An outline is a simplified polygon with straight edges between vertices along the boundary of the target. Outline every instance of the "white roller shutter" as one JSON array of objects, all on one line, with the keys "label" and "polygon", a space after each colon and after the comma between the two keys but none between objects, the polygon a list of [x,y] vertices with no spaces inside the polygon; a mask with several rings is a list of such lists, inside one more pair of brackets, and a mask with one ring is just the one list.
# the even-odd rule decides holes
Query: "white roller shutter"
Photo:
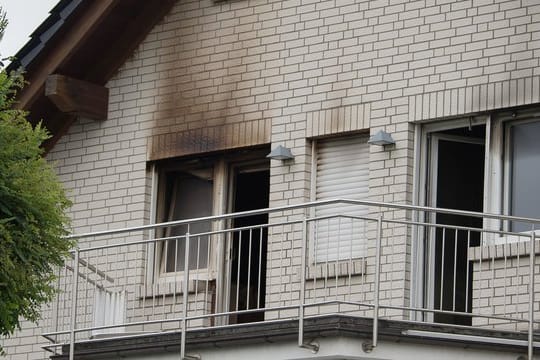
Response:
[{"label": "white roller shutter", "polygon": [[[93,326],[95,327],[125,324],[126,320],[126,291],[113,292],[96,288],[95,291],[93,317]],[[125,332],[125,326],[119,326],[117,327],[94,330],[92,332],[92,336],[97,336],[107,334],[120,334]]]},{"label": "white roller shutter", "polygon": [[[367,200],[369,191],[369,149],[366,136],[352,136],[342,138],[319,141],[317,145],[316,168],[316,187],[315,196],[317,200],[340,198],[359,200]],[[361,258],[366,254],[366,224],[365,220],[349,218],[352,216],[359,217],[368,215],[368,206],[348,205],[334,205],[316,209],[315,216],[320,217],[331,216],[331,218],[318,220],[315,222],[313,231],[314,235],[313,252],[315,262],[323,262]]]}]

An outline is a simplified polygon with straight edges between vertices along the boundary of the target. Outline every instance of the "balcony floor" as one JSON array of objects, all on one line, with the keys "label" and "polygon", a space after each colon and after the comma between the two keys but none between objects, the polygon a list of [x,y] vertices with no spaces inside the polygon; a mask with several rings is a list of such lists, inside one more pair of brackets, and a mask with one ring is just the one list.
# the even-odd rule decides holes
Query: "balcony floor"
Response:
[{"label": "balcony floor", "polygon": [[[420,345],[443,346],[447,349],[452,347],[471,350],[486,350],[502,353],[511,353],[514,359],[519,355],[526,353],[527,333],[520,334],[476,328],[455,327],[444,324],[426,324],[414,322],[380,319],[379,324],[379,338],[381,342],[379,348],[385,346],[384,342],[391,342],[399,344]],[[193,330],[187,333],[186,345],[188,350],[218,349],[247,346],[254,344],[276,344],[294,341],[298,338],[298,321],[292,320],[282,320],[284,321],[236,325],[224,327]],[[128,358],[132,356],[154,358],[161,353],[176,353],[180,351],[181,335],[179,331],[160,334],[133,334],[128,336],[101,338],[83,342],[77,344],[75,354],[77,359]],[[335,315],[328,315],[304,320],[304,334],[306,341],[310,339],[324,339],[344,337],[353,338],[361,344],[371,341],[373,328],[372,319]],[[442,333],[457,335],[460,339],[451,339],[410,335],[403,333],[412,330],[429,334],[438,334]],[[496,339],[515,340],[523,342],[525,346],[506,344],[495,344]],[[56,355],[52,359],[67,359],[68,355]],[[359,358],[371,358],[368,353],[361,353]],[[304,350],[309,358],[310,351]],[[66,346],[64,354],[69,352]]]}]

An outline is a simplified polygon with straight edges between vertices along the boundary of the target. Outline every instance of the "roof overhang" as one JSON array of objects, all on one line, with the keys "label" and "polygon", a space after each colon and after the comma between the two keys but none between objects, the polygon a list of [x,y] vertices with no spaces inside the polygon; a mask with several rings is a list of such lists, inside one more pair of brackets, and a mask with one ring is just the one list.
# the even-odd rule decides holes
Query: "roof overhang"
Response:
[{"label": "roof overhang", "polygon": [[[45,144],[46,151],[50,149],[67,130],[77,116],[84,116],[103,121],[107,111],[108,95],[105,84],[133,52],[148,33],[170,10],[176,0],[149,1],[145,0],[105,0],[99,1],[61,0],[48,17],[33,33],[29,42],[15,55],[15,60],[8,66],[8,71],[22,67],[27,84],[18,94],[17,107],[30,111],[29,120],[35,124],[41,120],[53,137]],[[88,113],[94,106],[97,111]]]}]

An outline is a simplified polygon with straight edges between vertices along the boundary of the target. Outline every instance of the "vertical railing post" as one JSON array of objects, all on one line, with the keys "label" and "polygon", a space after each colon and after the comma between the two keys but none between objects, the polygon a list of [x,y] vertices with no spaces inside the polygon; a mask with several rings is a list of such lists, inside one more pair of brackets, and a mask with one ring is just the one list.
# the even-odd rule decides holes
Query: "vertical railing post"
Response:
[{"label": "vertical railing post", "polygon": [[299,347],[309,349],[316,353],[319,349],[319,345],[316,343],[304,343],[304,322],[305,310],[304,312],[305,304],[305,293],[306,271],[307,246],[308,237],[307,224],[308,220],[305,216],[302,222],[302,240],[301,261],[300,284],[299,314],[299,324],[298,345]]},{"label": "vertical railing post", "polygon": [[531,360],[533,359],[534,343],[534,302],[535,296],[534,291],[535,273],[534,275],[535,251],[535,236],[534,225],[531,231],[530,245],[529,268],[529,317],[528,340],[528,359]]},{"label": "vertical railing post", "polygon": [[58,270],[58,274],[57,281],[58,285],[57,289],[56,300],[53,306],[53,310],[51,311],[52,315],[52,319],[53,323],[52,327],[52,331],[57,332],[59,327],[58,323],[59,317],[59,310],[61,299],[61,293],[60,289],[61,285],[62,273],[64,270],[64,275],[67,270],[65,266],[63,267],[59,267]]},{"label": "vertical railing post", "polygon": [[76,334],[75,330],[76,324],[77,298],[78,300],[78,281],[79,265],[80,249],[76,248],[74,256],[74,260],[72,284],[72,300],[71,304],[70,325],[70,341],[69,360],[74,360],[75,344],[75,338]]},{"label": "vertical railing post", "polygon": [[377,346],[378,338],[378,331],[379,309],[379,300],[380,278],[380,267],[381,250],[382,222],[382,216],[380,213],[377,220],[376,243],[375,266],[374,300],[374,306],[373,329],[373,336],[371,345],[373,348]]},{"label": "vertical railing post", "polygon": [[181,360],[185,359],[186,336],[187,326],[188,299],[189,285],[189,261],[190,239],[190,235],[188,231],[185,236],[185,254],[184,263],[183,286],[183,308],[182,317],[181,340]]},{"label": "vertical railing post", "polygon": [[302,222],[302,240],[301,263],[300,288],[299,311],[299,325],[298,344],[299,348],[304,346],[303,336],[304,326],[304,313],[305,291],[305,279],[306,273],[305,269],[306,263],[306,253],[307,245],[306,247],[307,237],[307,220],[305,217]]}]

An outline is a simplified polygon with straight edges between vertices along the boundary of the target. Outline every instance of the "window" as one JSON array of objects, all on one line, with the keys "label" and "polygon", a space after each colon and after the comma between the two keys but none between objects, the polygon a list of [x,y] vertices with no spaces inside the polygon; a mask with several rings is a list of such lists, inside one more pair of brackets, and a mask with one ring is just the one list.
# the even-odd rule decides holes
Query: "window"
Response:
[{"label": "window", "polygon": [[[429,190],[427,205],[437,207],[479,212],[483,211],[486,125],[482,123],[472,124],[470,126],[441,129],[429,133],[426,139],[429,160],[427,165]],[[452,225],[473,228],[482,228],[482,218],[442,213],[425,215],[438,224],[451,225],[447,228],[423,227],[419,230],[426,231],[426,254],[425,268],[427,272],[426,280],[428,288],[428,307],[440,310],[450,310],[462,312],[471,311],[472,299],[469,291],[472,287],[472,276],[468,262],[469,247],[479,246],[481,233],[477,231],[452,230]],[[435,313],[427,315],[434,321],[464,325],[470,325],[470,316]]]},{"label": "window", "polygon": [[[506,131],[506,178],[506,187],[508,196],[507,203],[507,208],[510,215],[525,217],[540,218],[540,191],[536,190],[538,186],[538,179],[540,179],[540,121],[522,121],[508,124]],[[510,231],[518,232],[531,231],[531,224],[512,222],[509,227]]]},{"label": "window", "polygon": [[[264,157],[270,151],[266,148],[261,148],[201,157],[162,161],[155,165],[154,173],[157,178],[153,186],[153,193],[156,223],[168,222],[213,216],[238,211],[249,210],[268,207],[269,181],[269,160]],[[167,227],[156,231],[156,237],[167,239],[156,243],[148,259],[152,262],[148,267],[152,272],[147,275],[156,279],[160,277],[166,281],[176,281],[185,268],[186,250],[186,233],[189,233],[188,269],[193,275],[192,279],[213,279],[226,273],[232,259],[224,255],[235,251],[236,241],[224,241],[232,233],[223,230],[227,228],[239,226],[241,221],[248,222],[252,220],[245,218],[239,219],[204,221]],[[227,283],[235,279],[222,279]]]},{"label": "window", "polygon": [[[540,192],[534,190],[537,186],[537,180],[540,176],[540,134],[540,120],[531,113],[516,114],[502,113],[491,116],[481,116],[467,119],[424,125],[423,172],[431,193],[422,203],[431,206],[437,206],[437,197],[446,196],[438,190],[434,176],[437,167],[442,166],[434,162],[437,149],[434,145],[450,140],[461,143],[475,141],[486,146],[475,146],[485,160],[478,159],[478,165],[474,169],[482,168],[473,180],[470,172],[467,186],[462,186],[450,200],[455,202],[462,198],[474,196],[478,198],[479,207],[462,209],[517,216],[521,217],[540,218]],[[491,229],[518,232],[531,231],[531,224],[514,222],[506,224],[488,219],[482,225]],[[478,185],[474,194],[464,195],[471,187],[471,182]],[[464,167],[474,159],[467,156],[467,161],[461,162],[459,166]],[[461,207],[446,203],[445,207],[460,209]],[[448,192],[449,186],[443,186],[446,192]],[[420,184],[420,189],[426,186]]]},{"label": "window", "polygon": [[[182,220],[209,216],[213,215],[213,168],[203,168],[180,172],[175,171],[166,173],[166,190],[168,205],[166,211],[166,221]],[[212,227],[210,222],[200,222],[187,225],[181,225],[165,229],[165,237],[183,237],[188,232],[195,235],[190,240],[188,270],[207,268],[208,263],[209,235],[197,235],[210,232]],[[183,271],[185,267],[185,255],[186,241],[182,240],[169,240],[164,246],[162,265],[162,272],[168,272]]]},{"label": "window", "polygon": [[[341,138],[318,140],[314,140],[313,149],[313,173],[314,185],[312,189],[312,200],[342,199],[367,200],[369,192],[369,149],[366,136],[350,136]],[[318,219],[312,223],[312,258],[315,263],[362,258],[365,254],[366,238],[366,221],[360,218],[368,214],[368,206],[348,205],[339,204],[317,208],[312,216]]]},{"label": "window", "polygon": [[[540,119],[530,112],[504,113],[421,125],[423,133],[420,151],[420,181],[418,189],[427,189],[419,194],[419,203],[426,206],[536,218],[540,218],[540,192],[536,190],[540,172]],[[432,217],[426,213],[426,219],[440,224],[482,229],[475,231],[423,227],[418,229],[425,241],[416,243],[424,264],[417,264],[419,271],[423,271],[425,291],[422,301],[426,301],[429,308],[466,312],[470,312],[472,307],[471,293],[473,277],[472,268],[468,259],[469,247],[528,240],[527,232],[531,230],[531,223],[506,222],[495,219],[439,213]],[[466,325],[470,325],[471,317],[452,314],[429,314],[435,321]],[[510,231],[523,234],[501,234],[499,230]]]}]

